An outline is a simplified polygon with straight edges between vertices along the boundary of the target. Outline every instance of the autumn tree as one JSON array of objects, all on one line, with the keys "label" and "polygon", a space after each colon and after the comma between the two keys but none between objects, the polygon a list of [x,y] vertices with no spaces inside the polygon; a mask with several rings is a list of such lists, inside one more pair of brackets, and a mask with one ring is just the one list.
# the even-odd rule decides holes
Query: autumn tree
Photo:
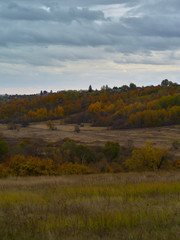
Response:
[{"label": "autumn tree", "polygon": [[147,170],[152,170],[154,171],[160,169],[164,167],[164,163],[167,162],[169,154],[167,149],[161,148],[155,148],[151,142],[147,142],[145,146],[135,149],[132,152],[132,157],[125,162],[126,167],[130,170],[142,171]]},{"label": "autumn tree", "polygon": [[19,124],[38,121],[44,121],[63,118],[64,116],[66,122],[75,124],[83,122],[88,122],[98,126],[111,126],[115,128],[144,127],[152,127],[173,124],[180,124],[180,85],[171,83],[166,79],[162,81],[161,85],[137,88],[133,82],[128,86],[115,87],[116,91],[114,91],[107,86],[103,86],[102,91],[91,91],[92,87],[89,85],[89,91],[66,91],[50,94],[44,94],[42,90],[42,96],[32,95],[34,96],[17,96],[0,102],[0,123],[6,123],[15,122]]},{"label": "autumn tree", "polygon": [[10,159],[8,163],[8,168],[9,168],[12,175],[21,176],[29,176],[48,175],[52,175],[56,173],[55,169],[55,165],[54,165],[52,160],[50,159],[41,159],[38,157],[25,157],[22,155],[16,155]]}]

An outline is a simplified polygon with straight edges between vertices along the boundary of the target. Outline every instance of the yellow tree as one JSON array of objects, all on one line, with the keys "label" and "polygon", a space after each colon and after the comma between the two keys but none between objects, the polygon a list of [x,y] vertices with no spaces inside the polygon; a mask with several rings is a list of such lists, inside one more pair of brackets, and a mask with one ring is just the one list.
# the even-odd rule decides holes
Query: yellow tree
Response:
[{"label": "yellow tree", "polygon": [[97,113],[102,111],[102,102],[95,102],[97,103],[93,103],[89,106],[88,111],[92,113]]},{"label": "yellow tree", "polygon": [[152,170],[154,171],[159,169],[163,167],[168,158],[168,154],[169,156],[167,149],[161,148],[154,148],[152,143],[151,142],[147,142],[146,145],[137,149],[134,149],[132,153],[132,157],[125,162],[126,167],[131,170],[135,170],[139,171],[146,170]]},{"label": "yellow tree", "polygon": [[56,108],[55,108],[54,112],[54,116],[57,117],[63,117],[64,115],[64,111],[63,107],[59,106]]}]

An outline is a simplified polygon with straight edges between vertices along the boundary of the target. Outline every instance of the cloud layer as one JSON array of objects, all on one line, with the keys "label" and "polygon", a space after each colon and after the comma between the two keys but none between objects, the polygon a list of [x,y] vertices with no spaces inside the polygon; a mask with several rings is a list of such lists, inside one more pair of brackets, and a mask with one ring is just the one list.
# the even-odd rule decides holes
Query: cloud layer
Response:
[{"label": "cloud layer", "polygon": [[[0,65],[4,66],[8,64],[10,69],[4,73],[5,70],[0,70],[0,77],[7,78],[7,85],[11,76],[21,74],[18,67],[16,71],[14,67],[18,65],[29,70],[33,68],[36,73],[38,73],[39,79],[42,79],[42,67],[49,67],[49,76],[54,75],[54,68],[58,69],[63,72],[64,79],[66,77],[65,72],[71,72],[77,64],[86,68],[86,72],[91,70],[87,67],[93,62],[99,69],[103,68],[102,63],[120,65],[129,65],[133,64],[150,65],[171,65],[180,66],[180,34],[179,27],[180,17],[179,13],[180,5],[180,0],[173,0],[169,1],[163,0],[110,0],[112,1],[104,0],[59,0],[38,0],[34,1],[20,0],[0,0]],[[31,75],[32,81],[29,87],[35,86],[34,78]],[[84,74],[84,69],[79,68],[79,76]],[[72,80],[75,87],[78,80],[78,74],[76,79]]]}]

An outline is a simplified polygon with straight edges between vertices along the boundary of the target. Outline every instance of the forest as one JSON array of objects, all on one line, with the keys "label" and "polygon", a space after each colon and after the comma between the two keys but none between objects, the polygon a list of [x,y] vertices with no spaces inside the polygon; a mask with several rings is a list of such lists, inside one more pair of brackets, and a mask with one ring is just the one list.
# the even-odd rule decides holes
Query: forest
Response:
[{"label": "forest", "polygon": [[77,91],[63,91],[55,93],[48,93],[45,91],[38,95],[13,96],[3,101],[3,99],[0,100],[0,122],[5,123],[14,124],[19,123],[26,127],[31,122],[35,122],[60,119],[65,123],[72,123],[77,124],[86,123],[90,123],[94,126],[106,126],[115,129],[138,128],[149,127],[166,126],[180,123],[180,85],[171,82],[166,79],[164,79],[159,86],[136,87],[136,85],[132,83],[128,86],[124,85],[121,87],[115,87],[111,89],[107,86],[102,87],[101,90],[93,90],[90,85],[89,90]]},{"label": "forest", "polygon": [[[74,131],[78,133],[80,131],[79,127],[88,122],[92,126],[104,126],[110,129],[121,129],[166,126],[176,124],[180,124],[180,85],[170,82],[167,80],[163,80],[160,86],[137,87],[132,83],[128,86],[110,88],[105,85],[100,91],[94,90],[90,86],[88,91],[67,91],[56,93],[48,93],[45,91],[39,95],[23,96],[17,96],[5,100],[1,99],[0,112],[0,122],[7,125],[9,130],[16,130],[16,124],[21,125],[21,128],[27,127],[30,123],[37,122],[45,122],[49,130],[57,130],[52,121],[57,119],[67,125],[71,123],[76,124]],[[131,139],[122,146],[117,142],[113,140],[109,140],[103,145],[90,146],[67,137],[57,142],[47,142],[42,139],[37,140],[23,137],[25,139],[20,139],[13,144],[9,144],[9,140],[5,138],[0,141],[0,176],[3,177],[11,175],[20,176],[75,174],[104,173],[112,173],[132,171],[154,171],[163,169],[170,170],[168,169],[176,170],[180,169],[180,159],[173,153],[180,150],[180,143],[178,139],[174,139],[170,147],[155,146],[153,142],[144,142],[144,146],[135,147]]]}]

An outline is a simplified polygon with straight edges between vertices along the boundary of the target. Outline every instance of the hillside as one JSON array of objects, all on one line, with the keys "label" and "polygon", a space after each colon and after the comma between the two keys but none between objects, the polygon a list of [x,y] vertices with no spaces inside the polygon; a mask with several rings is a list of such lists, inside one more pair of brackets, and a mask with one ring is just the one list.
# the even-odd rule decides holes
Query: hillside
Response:
[{"label": "hillside", "polygon": [[1,101],[0,110],[0,123],[19,123],[26,125],[31,122],[45,121],[49,120],[62,119],[66,123],[74,123],[78,124],[85,123],[90,123],[94,126],[108,126],[114,129],[132,128],[153,127],[171,125],[180,123],[180,85],[171,83],[165,86],[161,85],[156,86],[136,87],[133,83],[128,86],[123,86],[119,88],[115,87],[111,89],[107,87],[102,89],[101,91],[64,91],[57,93],[48,93],[44,94],[10,98],[5,101]]}]

